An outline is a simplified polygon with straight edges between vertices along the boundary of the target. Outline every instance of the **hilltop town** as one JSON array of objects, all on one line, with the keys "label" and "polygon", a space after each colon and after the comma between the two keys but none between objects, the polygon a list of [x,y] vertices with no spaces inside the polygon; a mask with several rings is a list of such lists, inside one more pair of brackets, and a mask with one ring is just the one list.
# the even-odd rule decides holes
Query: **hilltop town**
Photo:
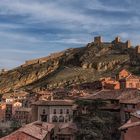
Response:
[{"label": "hilltop town", "polygon": [[27,61],[22,65],[14,69],[8,71],[3,69],[0,73],[0,133],[0,140],[81,140],[133,140],[134,135],[136,140],[140,140],[140,136],[139,132],[140,128],[140,72],[139,74],[140,66],[140,46],[138,45],[135,47],[131,45],[131,41],[122,42],[120,37],[116,37],[112,42],[103,42],[101,36],[96,36],[93,41],[85,46],[85,47],[69,49],[59,53],[50,54],[50,56]]},{"label": "hilltop town", "polygon": [[84,83],[93,82],[105,76],[110,76],[117,73],[124,68],[137,75],[139,75],[140,61],[140,46],[138,45],[135,47],[132,46],[130,40],[123,42],[121,41],[120,37],[116,37],[112,42],[106,42],[102,41],[102,37],[98,36],[100,37],[95,37],[93,41],[89,43],[84,47],[78,48],[73,48],[57,53],[51,54],[50,56],[37,59],[31,60],[26,61],[25,64],[11,70],[2,70],[0,77],[0,93],[4,93],[18,89],[31,90],[52,89],[64,87],[69,87],[75,84],[80,84]]}]

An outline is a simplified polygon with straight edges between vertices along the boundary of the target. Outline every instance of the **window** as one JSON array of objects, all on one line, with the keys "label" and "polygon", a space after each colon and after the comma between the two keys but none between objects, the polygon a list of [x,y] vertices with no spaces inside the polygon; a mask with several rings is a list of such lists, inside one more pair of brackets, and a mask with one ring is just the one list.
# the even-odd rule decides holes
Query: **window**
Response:
[{"label": "window", "polygon": [[45,114],[41,115],[41,121],[46,122],[47,122],[47,115],[43,115]]},{"label": "window", "polygon": [[111,104],[114,104],[114,100],[111,100]]},{"label": "window", "polygon": [[64,122],[64,117],[63,116],[59,116],[59,122]]},{"label": "window", "polygon": [[69,109],[67,109],[66,112],[66,114],[69,114]]},{"label": "window", "polygon": [[135,104],[134,103],[132,107],[133,107],[134,110],[135,108]]},{"label": "window", "polygon": [[60,114],[63,114],[63,110],[61,108],[60,110]]},{"label": "window", "polygon": [[65,122],[69,122],[70,120],[70,115],[67,114],[65,117]]},{"label": "window", "polygon": [[129,83],[129,88],[132,88],[133,86],[133,84],[131,83]]},{"label": "window", "polygon": [[52,122],[58,122],[58,117],[57,116],[53,116],[52,118]]},{"label": "window", "polygon": [[43,109],[43,114],[45,114],[45,109]]},{"label": "window", "polygon": [[56,114],[56,109],[54,109],[53,112],[53,114]]}]

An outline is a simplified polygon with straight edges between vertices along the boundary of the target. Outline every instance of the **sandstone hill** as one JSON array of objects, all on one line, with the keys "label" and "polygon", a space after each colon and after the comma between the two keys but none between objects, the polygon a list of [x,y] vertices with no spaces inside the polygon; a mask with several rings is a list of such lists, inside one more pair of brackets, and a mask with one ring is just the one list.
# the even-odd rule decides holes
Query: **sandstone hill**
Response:
[{"label": "sandstone hill", "polygon": [[130,41],[122,42],[119,37],[111,42],[102,42],[101,37],[95,37],[93,42],[90,43],[85,46],[86,47],[68,49],[64,51],[57,53],[51,54],[50,56],[32,60],[27,61],[22,65],[18,67],[8,71],[1,72],[0,77],[0,93],[3,93],[11,91],[22,88],[22,89],[39,90],[46,89],[50,89],[70,86],[74,84],[79,84],[89,82],[97,81],[100,77],[109,75],[114,74],[123,68],[126,68],[135,73],[135,74],[139,74],[140,62],[140,47],[132,47]]}]

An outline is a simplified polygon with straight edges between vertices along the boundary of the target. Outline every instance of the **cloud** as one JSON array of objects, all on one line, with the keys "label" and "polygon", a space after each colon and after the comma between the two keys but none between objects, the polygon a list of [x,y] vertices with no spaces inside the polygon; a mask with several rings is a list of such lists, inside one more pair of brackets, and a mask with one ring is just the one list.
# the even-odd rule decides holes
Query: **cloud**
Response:
[{"label": "cloud", "polygon": [[[16,66],[20,63],[22,63],[26,60],[47,55],[52,52],[59,51],[71,47],[78,47],[83,46],[88,42],[92,40],[95,35],[102,35],[104,38],[104,40],[112,40],[116,35],[120,35],[124,39],[132,39],[134,44],[138,43],[139,39],[139,34],[138,30],[140,26],[140,19],[139,15],[140,11],[138,7],[139,1],[137,0],[123,0],[125,1],[118,0],[116,1],[110,0],[53,0],[0,0],[0,56],[1,60],[0,63],[0,67],[4,67],[7,60],[7,66],[10,60],[11,62],[9,68]],[[1,63],[3,59],[4,63]]]}]

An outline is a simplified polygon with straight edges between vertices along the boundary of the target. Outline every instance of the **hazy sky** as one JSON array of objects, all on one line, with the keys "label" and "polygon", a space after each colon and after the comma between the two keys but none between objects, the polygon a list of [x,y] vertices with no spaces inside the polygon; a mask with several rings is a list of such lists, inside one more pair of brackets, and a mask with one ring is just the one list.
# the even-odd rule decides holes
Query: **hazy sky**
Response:
[{"label": "hazy sky", "polygon": [[67,48],[74,47],[84,46],[88,42],[92,41],[93,37],[96,35],[102,35],[104,40],[111,41],[114,37],[118,35],[122,37],[122,40],[131,39],[134,45],[140,43],[140,4],[140,0],[0,0],[0,68],[13,68],[25,62],[23,61],[30,59],[45,56],[52,52],[59,51]]}]

